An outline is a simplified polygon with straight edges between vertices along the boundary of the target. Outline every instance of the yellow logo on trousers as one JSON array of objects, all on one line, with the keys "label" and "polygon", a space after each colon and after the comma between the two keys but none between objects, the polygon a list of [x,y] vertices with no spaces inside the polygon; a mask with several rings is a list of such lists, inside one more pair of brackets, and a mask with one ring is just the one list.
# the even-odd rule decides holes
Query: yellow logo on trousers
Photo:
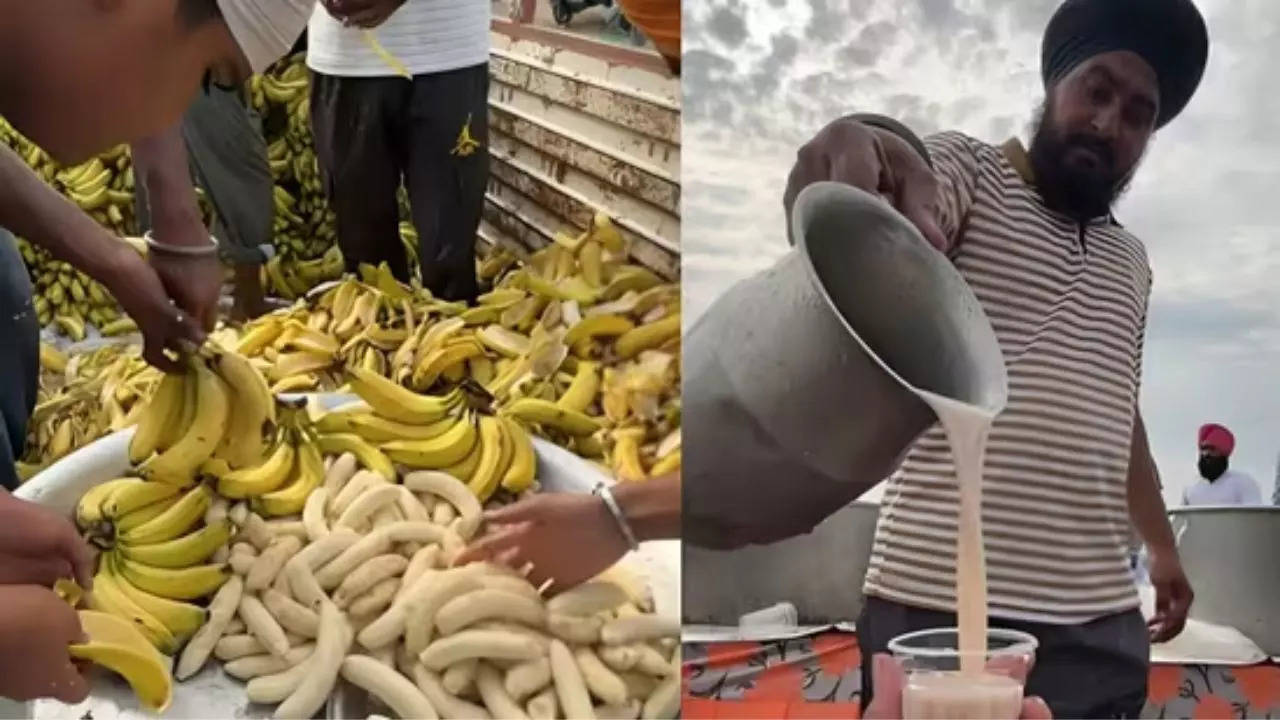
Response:
[{"label": "yellow logo on trousers", "polygon": [[451,155],[466,157],[471,155],[481,146],[480,142],[474,139],[471,134],[471,124],[472,116],[469,114],[461,130],[455,146],[451,152]]}]

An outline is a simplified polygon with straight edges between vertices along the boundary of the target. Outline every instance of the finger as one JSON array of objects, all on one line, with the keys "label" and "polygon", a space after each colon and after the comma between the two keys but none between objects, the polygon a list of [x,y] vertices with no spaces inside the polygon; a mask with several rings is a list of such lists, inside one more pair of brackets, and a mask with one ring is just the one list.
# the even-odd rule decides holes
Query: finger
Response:
[{"label": "finger", "polygon": [[494,561],[498,563],[514,570],[523,575],[527,574],[522,572],[527,563],[521,562],[520,547],[517,545],[503,549],[494,556]]},{"label": "finger", "polygon": [[1046,702],[1037,696],[1024,699],[1022,707],[1021,720],[1052,720],[1052,713]]},{"label": "finger", "polygon": [[[172,320],[174,331],[171,336],[175,341],[184,340],[193,343],[198,347],[204,343],[206,335],[199,323],[199,318],[193,318],[187,312],[176,308]],[[183,351],[182,347],[171,344],[171,349],[178,351]]]},{"label": "finger", "polygon": [[67,704],[76,704],[82,702],[88,697],[90,689],[86,679],[73,663],[68,660],[65,670],[59,674],[51,691],[51,697]]},{"label": "finger", "polygon": [[463,551],[455,560],[453,564],[455,567],[481,561],[492,560],[501,552],[518,544],[521,527],[517,526],[498,532],[493,532],[474,542]]},{"label": "finger", "polygon": [[884,653],[878,653],[872,657],[872,700],[864,717],[870,720],[895,720],[902,717],[902,705],[903,669],[893,657]]},{"label": "finger", "polygon": [[39,557],[7,555],[0,556],[0,564],[4,565],[0,572],[0,584],[13,585],[34,585],[50,589],[58,579],[71,577],[71,563],[61,556],[45,556]]},{"label": "finger", "polygon": [[165,354],[163,346],[150,339],[144,340],[144,348],[143,357],[149,364],[167,373],[179,373],[182,369],[179,363],[175,361]]},{"label": "finger", "polygon": [[487,525],[513,525],[518,523],[534,521],[544,508],[545,504],[543,497],[537,497],[522,501],[493,510],[484,512],[483,517]]},{"label": "finger", "polygon": [[903,177],[898,177],[895,188],[896,206],[916,227],[930,244],[940,251],[945,252],[949,249],[949,243],[938,225],[937,212],[937,187],[931,177],[925,174],[913,172]]},{"label": "finger", "polygon": [[826,164],[821,152],[811,145],[803,147],[797,154],[796,162],[789,174],[783,197],[783,201],[788,234],[791,235],[791,216],[795,201],[801,191],[810,184],[821,180],[826,179]]}]

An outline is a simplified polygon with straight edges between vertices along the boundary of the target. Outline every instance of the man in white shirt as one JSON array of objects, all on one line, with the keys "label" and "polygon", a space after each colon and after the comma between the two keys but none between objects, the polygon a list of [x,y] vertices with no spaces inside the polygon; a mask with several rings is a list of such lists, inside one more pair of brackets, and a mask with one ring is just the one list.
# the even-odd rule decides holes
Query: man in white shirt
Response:
[{"label": "man in white shirt", "polygon": [[1183,504],[1188,506],[1221,505],[1262,505],[1261,491],[1253,478],[1245,473],[1229,469],[1229,458],[1235,446],[1234,435],[1222,425],[1210,423],[1201,427],[1198,434],[1199,454],[1198,468],[1201,477],[1183,492]]},{"label": "man in white shirt", "polygon": [[[489,170],[487,114],[490,4],[479,0],[324,0],[315,8],[309,24],[308,65],[312,71],[311,113],[317,156],[337,222],[338,239],[350,272],[363,263],[386,263],[401,281],[409,280],[408,260],[400,241],[397,195],[403,178],[419,240],[418,254],[424,286],[440,299],[473,300],[478,294],[474,255],[475,238],[481,216]],[[390,56],[384,56],[373,48],[379,43]]]}]

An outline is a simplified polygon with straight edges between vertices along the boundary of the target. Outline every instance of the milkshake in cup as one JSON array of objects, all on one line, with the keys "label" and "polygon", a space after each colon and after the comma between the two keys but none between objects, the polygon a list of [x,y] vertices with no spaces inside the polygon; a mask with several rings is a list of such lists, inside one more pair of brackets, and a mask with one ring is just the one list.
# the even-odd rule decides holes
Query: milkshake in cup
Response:
[{"label": "milkshake in cup", "polygon": [[1021,713],[1023,694],[1023,678],[1034,657],[1037,641],[1030,634],[1004,629],[989,629],[987,633],[987,651],[978,670],[961,671],[962,658],[957,628],[939,628],[904,634],[891,641],[888,647],[904,671],[903,696],[903,720],[1017,720]]}]

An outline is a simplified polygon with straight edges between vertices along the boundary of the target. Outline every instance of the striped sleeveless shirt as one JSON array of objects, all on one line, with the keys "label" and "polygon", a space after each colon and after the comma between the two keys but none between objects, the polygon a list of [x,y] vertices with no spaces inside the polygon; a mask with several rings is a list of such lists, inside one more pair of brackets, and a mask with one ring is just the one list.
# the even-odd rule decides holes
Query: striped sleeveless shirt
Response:
[{"label": "striped sleeveless shirt", "polygon": [[[1011,142],[1009,158],[1001,149],[950,131],[926,139],[939,182],[942,230],[956,242],[951,259],[972,288],[993,325],[1008,368],[1009,396],[1006,410],[995,421],[989,439],[983,477],[983,517],[991,616],[1052,624],[1076,624],[1139,606],[1128,560],[1132,531],[1127,509],[1127,472],[1152,274],[1142,242],[1104,217],[1082,225],[1049,209],[1008,158],[1026,162],[1021,146]],[[899,470],[887,481],[864,590],[869,595],[927,609],[954,611],[955,565],[958,495],[949,447],[943,429],[935,425],[912,446]]]}]

